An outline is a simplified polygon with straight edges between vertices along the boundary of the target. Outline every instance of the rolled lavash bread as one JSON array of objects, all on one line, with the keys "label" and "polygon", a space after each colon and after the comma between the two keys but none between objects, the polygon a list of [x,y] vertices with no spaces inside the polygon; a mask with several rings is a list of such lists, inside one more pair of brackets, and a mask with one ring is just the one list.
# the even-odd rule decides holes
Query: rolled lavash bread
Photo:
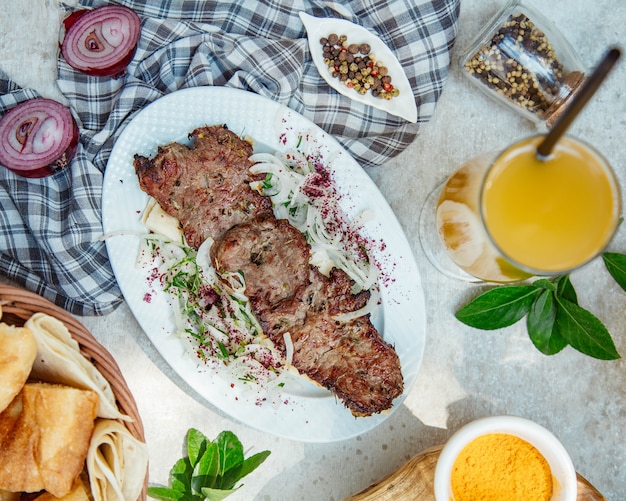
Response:
[{"label": "rolled lavash bread", "polygon": [[146,444],[138,440],[121,424],[117,421],[106,419],[99,419],[96,423],[87,455],[86,463],[91,485],[91,490],[95,501],[133,501],[138,498],[143,488],[148,466],[148,452]]},{"label": "rolled lavash bread", "polygon": [[130,417],[120,412],[113,392],[109,383],[93,364],[81,354],[78,342],[73,339],[66,326],[59,320],[49,315],[42,313],[35,313],[26,322],[24,326],[32,332],[37,344],[37,356],[33,365],[30,378],[46,382],[51,382],[63,384],[77,388],[88,389],[96,392],[99,397],[99,404],[96,417],[132,421]]}]

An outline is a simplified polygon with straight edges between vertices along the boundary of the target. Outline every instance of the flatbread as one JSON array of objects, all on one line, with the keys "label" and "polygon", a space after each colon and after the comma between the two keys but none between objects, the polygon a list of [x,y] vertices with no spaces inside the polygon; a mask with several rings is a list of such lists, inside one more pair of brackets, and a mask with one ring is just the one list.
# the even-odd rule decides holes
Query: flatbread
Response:
[{"label": "flatbread", "polygon": [[32,369],[31,378],[46,382],[60,383],[77,388],[88,389],[96,392],[99,397],[98,417],[131,421],[130,417],[120,412],[117,406],[114,394],[109,383],[91,362],[86,359],[80,352],[79,344],[71,336],[66,326],[56,318],[43,313],[34,313],[24,325],[31,330],[37,343],[37,357]]},{"label": "flatbread", "polygon": [[36,492],[44,490],[59,498],[70,492],[74,481],[83,469],[94,427],[94,422],[98,405],[98,395],[93,391],[43,383],[27,383],[22,390],[0,416],[0,489],[16,492]]},{"label": "flatbread", "polygon": [[164,236],[173,242],[180,243],[184,241],[184,236],[181,224],[176,218],[165,212],[153,197],[149,197],[148,201],[145,208],[140,221],[150,230],[157,234]]},{"label": "flatbread", "polygon": [[136,439],[123,425],[116,421],[104,419],[99,419],[96,423],[86,460],[91,486],[91,490],[95,501],[112,501],[137,500],[143,488],[148,466],[148,452],[146,444]]},{"label": "flatbread", "polygon": [[89,488],[84,483],[79,476],[74,482],[72,488],[68,494],[62,497],[56,497],[51,494],[46,492],[36,497],[33,501],[90,501],[89,494],[88,496]]},{"label": "flatbread", "polygon": [[22,388],[30,373],[37,353],[37,345],[32,332],[28,329],[0,323],[0,412],[7,408]]},{"label": "flatbread", "polygon": [[0,501],[19,501],[21,496],[21,493],[17,493],[1,490],[0,491]]}]

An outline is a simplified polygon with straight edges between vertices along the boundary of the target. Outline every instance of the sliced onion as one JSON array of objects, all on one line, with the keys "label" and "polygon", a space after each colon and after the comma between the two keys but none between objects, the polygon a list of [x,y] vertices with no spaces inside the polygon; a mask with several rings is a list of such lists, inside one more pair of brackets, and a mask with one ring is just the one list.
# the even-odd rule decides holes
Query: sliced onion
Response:
[{"label": "sliced onion", "polygon": [[126,68],[134,56],[141,31],[141,21],[137,14],[127,7],[115,5],[108,5],[89,10],[80,10],[73,13],[64,20],[65,32],[61,47],[61,51],[67,63],[75,69],[92,76],[104,76],[118,78],[126,72]]},{"label": "sliced onion", "polygon": [[286,368],[291,367],[293,362],[293,357],[295,349],[294,346],[293,341],[289,332],[285,332],[283,335],[283,339],[285,343],[286,354],[285,355],[285,364]]},{"label": "sliced onion", "polygon": [[47,176],[67,166],[75,153],[79,138],[79,130],[68,108],[59,102],[45,98],[36,98],[19,104],[4,115],[0,122],[0,163],[21,176],[32,178],[39,178]]}]

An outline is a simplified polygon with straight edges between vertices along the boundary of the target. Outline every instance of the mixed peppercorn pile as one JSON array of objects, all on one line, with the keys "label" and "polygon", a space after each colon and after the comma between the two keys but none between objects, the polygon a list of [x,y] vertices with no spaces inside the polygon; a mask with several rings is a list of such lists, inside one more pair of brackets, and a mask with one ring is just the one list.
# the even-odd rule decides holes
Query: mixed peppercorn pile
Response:
[{"label": "mixed peppercorn pile", "polygon": [[319,39],[323,49],[324,61],[333,77],[337,78],[348,87],[363,95],[369,92],[375,97],[386,99],[391,99],[399,95],[399,91],[392,83],[392,79],[388,72],[388,68],[376,60],[369,44],[365,43],[358,44],[354,43],[348,43],[346,36],[333,33]]}]

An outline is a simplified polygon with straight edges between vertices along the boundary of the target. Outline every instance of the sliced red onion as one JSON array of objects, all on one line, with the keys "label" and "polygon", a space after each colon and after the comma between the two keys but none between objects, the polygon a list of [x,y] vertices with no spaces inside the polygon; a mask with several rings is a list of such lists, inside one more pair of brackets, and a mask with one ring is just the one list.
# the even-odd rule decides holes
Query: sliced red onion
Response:
[{"label": "sliced red onion", "polygon": [[118,78],[124,74],[135,53],[141,30],[141,21],[135,12],[127,7],[115,5],[108,5],[89,10],[80,10],[73,13],[64,20],[65,34],[61,47],[61,52],[67,63],[75,69],[92,76],[104,76]]},{"label": "sliced red onion", "polygon": [[32,178],[41,178],[52,174],[68,165],[75,153],[79,138],[79,130],[68,108],[59,102],[45,98],[36,98],[22,103],[8,111],[0,121],[0,164],[22,176]]}]

